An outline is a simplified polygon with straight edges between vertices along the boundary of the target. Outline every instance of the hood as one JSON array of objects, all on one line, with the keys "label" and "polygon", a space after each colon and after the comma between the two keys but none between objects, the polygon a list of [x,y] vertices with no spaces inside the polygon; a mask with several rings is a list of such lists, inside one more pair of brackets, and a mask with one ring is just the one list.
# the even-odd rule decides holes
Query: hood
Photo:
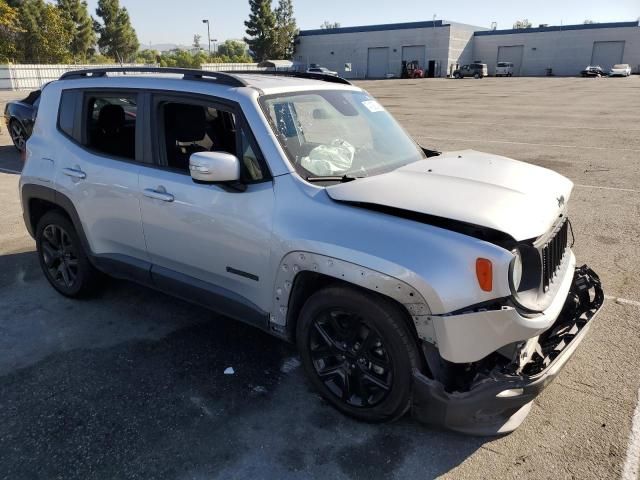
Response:
[{"label": "hood", "polygon": [[564,176],[547,169],[496,155],[466,150],[447,153],[407,165],[391,172],[329,187],[325,190],[331,198],[337,201],[375,205],[419,213],[493,229],[506,234],[518,241],[536,238],[547,232],[565,209],[574,184]]}]

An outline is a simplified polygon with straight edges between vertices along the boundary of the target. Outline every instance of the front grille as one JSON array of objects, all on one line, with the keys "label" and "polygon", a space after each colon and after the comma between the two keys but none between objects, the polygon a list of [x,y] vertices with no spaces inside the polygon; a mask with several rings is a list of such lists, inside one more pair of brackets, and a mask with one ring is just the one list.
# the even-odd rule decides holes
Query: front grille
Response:
[{"label": "front grille", "polygon": [[568,244],[569,226],[569,222],[565,220],[561,227],[557,230],[553,238],[543,247],[541,252],[543,269],[543,286],[544,292],[548,291],[550,285],[553,281],[561,265],[567,249]]}]

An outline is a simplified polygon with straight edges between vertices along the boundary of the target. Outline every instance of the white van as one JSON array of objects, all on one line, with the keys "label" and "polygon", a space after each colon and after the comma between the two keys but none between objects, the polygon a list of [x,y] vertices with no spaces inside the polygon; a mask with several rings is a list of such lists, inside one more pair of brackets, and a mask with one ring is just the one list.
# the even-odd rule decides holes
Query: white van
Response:
[{"label": "white van", "polygon": [[510,62],[498,62],[497,65],[495,75],[496,77],[505,76],[509,77],[513,76],[514,68],[514,64]]}]

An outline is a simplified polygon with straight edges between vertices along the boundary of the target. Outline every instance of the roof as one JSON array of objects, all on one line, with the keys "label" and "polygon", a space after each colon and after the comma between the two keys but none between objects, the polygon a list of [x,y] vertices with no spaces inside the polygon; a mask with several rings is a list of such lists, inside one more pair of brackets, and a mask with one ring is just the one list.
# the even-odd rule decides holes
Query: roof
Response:
[{"label": "roof", "polygon": [[428,21],[388,24],[384,24],[364,26],[343,27],[327,29],[303,30],[299,32],[299,36],[328,35],[351,33],[383,31],[397,30],[440,27],[449,26],[449,23],[445,23],[441,20],[437,20],[435,21]]},{"label": "roof", "polygon": [[68,71],[60,77],[59,81],[87,80],[96,85],[106,80],[112,84],[117,83],[117,79],[124,80],[136,78],[139,83],[141,78],[147,80],[151,78],[160,79],[169,79],[213,84],[233,88],[252,87],[262,91],[266,88],[274,88],[279,91],[288,91],[313,88],[319,89],[328,84],[352,87],[351,83],[343,78],[327,75],[289,71],[276,72],[272,71],[239,72],[208,71],[192,69],[155,67],[110,67]]},{"label": "roof", "polygon": [[247,83],[251,87],[258,89],[266,94],[270,94],[283,93],[293,91],[318,90],[334,90],[339,89],[360,90],[353,86],[310,79],[273,75],[262,75],[258,73],[250,73],[244,74],[239,72],[236,76]]},{"label": "roof", "polygon": [[[268,72],[233,72],[227,75],[217,72],[186,71],[190,75],[184,75],[184,70],[157,69],[143,74],[134,70],[125,75],[117,72],[101,75],[102,71],[109,73],[109,69],[104,69],[94,76],[87,76],[81,71],[64,76],[53,84],[63,85],[67,83],[74,88],[85,88],[90,86],[98,88],[112,87],[123,88],[149,88],[152,81],[153,88],[198,93],[207,93],[216,90],[238,89],[243,90],[248,88],[263,94],[279,94],[284,93],[317,90],[361,90],[347,83],[338,83],[331,81],[318,80],[311,78],[298,78],[289,75],[285,72],[276,75]],[[212,78],[199,78],[196,74],[211,75]],[[217,75],[221,81],[216,81]]]},{"label": "roof", "polygon": [[568,25],[554,26],[540,27],[521,29],[490,30],[482,31],[476,31],[473,36],[503,35],[512,34],[538,33],[543,32],[563,31],[582,30],[610,28],[618,28],[639,27],[639,21],[634,21],[632,22],[616,22],[602,23],[586,24]]},{"label": "roof", "polygon": [[278,68],[289,68],[293,66],[293,62],[289,60],[266,60],[259,63],[257,67]]}]

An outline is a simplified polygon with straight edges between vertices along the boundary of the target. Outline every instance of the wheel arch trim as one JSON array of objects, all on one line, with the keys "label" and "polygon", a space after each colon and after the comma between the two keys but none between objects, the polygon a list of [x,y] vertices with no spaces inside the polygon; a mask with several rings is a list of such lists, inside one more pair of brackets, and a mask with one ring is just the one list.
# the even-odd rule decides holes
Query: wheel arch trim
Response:
[{"label": "wheel arch trim", "polygon": [[291,303],[295,282],[299,274],[303,272],[312,272],[336,279],[382,295],[396,301],[405,307],[412,320],[420,339],[436,344],[435,330],[431,316],[431,312],[427,303],[419,291],[403,281],[375,270],[340,259],[305,251],[294,251],[284,256],[279,265],[272,297],[272,308],[270,316],[270,322],[272,330],[281,331],[291,327],[288,312]]},{"label": "wheel arch trim", "polygon": [[[24,222],[29,233],[34,239],[37,225],[34,225],[32,220],[31,203],[32,200],[42,200],[54,205],[67,214],[71,221],[87,253],[92,251],[89,243],[84,231],[80,218],[72,201],[65,195],[52,188],[46,186],[35,184],[23,184],[21,190],[21,194]],[[93,257],[89,254],[89,258]]]}]

